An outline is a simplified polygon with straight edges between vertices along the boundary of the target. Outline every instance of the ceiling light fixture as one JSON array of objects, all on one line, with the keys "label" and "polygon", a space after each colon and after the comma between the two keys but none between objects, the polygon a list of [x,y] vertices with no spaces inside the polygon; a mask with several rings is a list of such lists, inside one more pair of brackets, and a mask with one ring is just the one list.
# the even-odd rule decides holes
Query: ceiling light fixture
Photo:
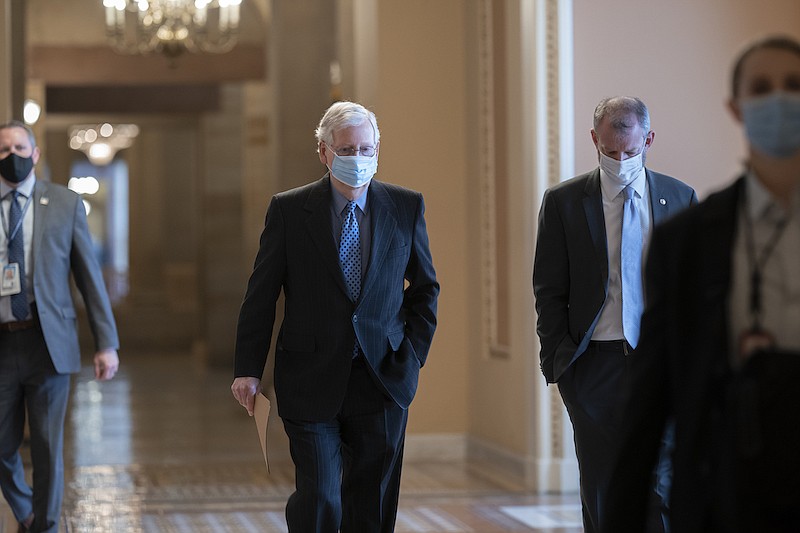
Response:
[{"label": "ceiling light fixture", "polygon": [[117,151],[131,146],[135,138],[139,133],[139,127],[134,124],[120,124],[114,125],[106,123],[100,125],[76,125],[71,127],[69,145],[72,149],[84,152],[91,163],[97,166],[105,166],[112,162]]},{"label": "ceiling light fixture", "polygon": [[186,51],[220,53],[228,52],[236,45],[239,22],[239,11],[242,0],[103,0],[107,37],[116,51],[128,54],[146,54],[156,52],[173,59]]}]

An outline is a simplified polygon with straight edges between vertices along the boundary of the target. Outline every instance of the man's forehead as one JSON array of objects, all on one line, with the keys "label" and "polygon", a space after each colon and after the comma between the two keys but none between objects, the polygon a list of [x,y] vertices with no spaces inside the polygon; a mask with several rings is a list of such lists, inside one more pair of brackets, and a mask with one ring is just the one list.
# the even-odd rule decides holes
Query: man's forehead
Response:
[{"label": "man's forehead", "polygon": [[611,151],[627,151],[637,149],[641,147],[645,135],[641,132],[641,128],[634,128],[625,132],[613,132],[604,136],[599,136],[598,141],[602,148]]},{"label": "man's forehead", "polygon": [[28,136],[27,132],[23,129],[18,127],[9,127],[0,129],[0,138],[5,139],[13,139],[18,142],[21,140],[28,140]]},{"label": "man's forehead", "polygon": [[350,126],[338,129],[333,131],[333,137],[335,142],[339,141],[344,142],[358,141],[374,143],[375,134],[371,124],[368,120],[363,123],[355,126]]},{"label": "man's forehead", "polygon": [[611,111],[601,119],[599,125],[601,129],[618,130],[631,129],[641,125],[639,118],[635,113],[624,111]]}]

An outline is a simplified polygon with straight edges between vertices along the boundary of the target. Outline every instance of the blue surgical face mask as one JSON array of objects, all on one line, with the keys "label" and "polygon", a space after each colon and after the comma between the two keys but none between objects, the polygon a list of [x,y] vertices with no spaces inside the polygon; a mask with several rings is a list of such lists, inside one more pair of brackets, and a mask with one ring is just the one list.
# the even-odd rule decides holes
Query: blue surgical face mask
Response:
[{"label": "blue surgical face mask", "polygon": [[786,158],[796,154],[800,148],[800,94],[792,94],[781,92],[774,92],[764,96],[757,97],[746,100],[741,103],[741,109],[746,135],[751,145],[759,151],[773,158],[779,159]]},{"label": "blue surgical face mask", "polygon": [[351,187],[356,188],[361,187],[369,183],[372,178],[377,171],[378,162],[377,153],[371,157],[357,155],[351,156],[340,156],[334,153],[334,159],[330,169],[331,173],[335,179]]}]

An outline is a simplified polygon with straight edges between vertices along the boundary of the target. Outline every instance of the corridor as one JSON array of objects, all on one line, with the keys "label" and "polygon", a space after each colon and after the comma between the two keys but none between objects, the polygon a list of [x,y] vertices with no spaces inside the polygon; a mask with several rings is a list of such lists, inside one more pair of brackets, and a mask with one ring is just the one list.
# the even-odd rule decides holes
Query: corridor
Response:
[{"label": "corridor", "polygon": [[[230,376],[226,368],[210,371],[199,368],[186,354],[137,355],[122,352],[122,370],[112,382],[95,382],[88,366],[74,378],[71,403],[66,424],[65,450],[66,486],[61,532],[236,533],[258,532],[267,533],[287,532],[282,510],[293,485],[292,465],[274,460],[269,475],[262,458],[255,426],[229,394]],[[580,533],[577,496],[534,496],[509,487],[463,463],[423,463],[406,460],[396,532],[473,532],[477,533],[528,532]],[[3,501],[0,533],[16,531],[16,524]]]}]

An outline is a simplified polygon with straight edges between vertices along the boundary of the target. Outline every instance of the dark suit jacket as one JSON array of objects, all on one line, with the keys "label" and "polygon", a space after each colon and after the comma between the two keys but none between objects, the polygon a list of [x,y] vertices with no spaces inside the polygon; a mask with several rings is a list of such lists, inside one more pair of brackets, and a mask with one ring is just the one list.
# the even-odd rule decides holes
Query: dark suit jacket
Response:
[{"label": "dark suit jacket", "polygon": [[71,274],[83,298],[97,349],[118,348],[118,337],[114,319],[100,268],[97,261],[88,228],[84,206],[78,195],[62,186],[37,180],[34,187],[33,199],[34,219],[34,231],[32,243],[33,271],[33,291],[38,315],[47,347],[56,370],[60,373],[76,373],[81,367],[76,316],[69,279]]},{"label": "dark suit jacket", "polygon": [[419,370],[425,363],[436,325],[436,307],[439,288],[432,263],[424,215],[424,204],[421,193],[373,180],[368,190],[371,230],[370,256],[359,299],[356,303],[350,299],[339,262],[331,224],[331,186],[327,175],[319,181],[276,195],[269,207],[258,253],[239,317],[235,357],[235,376],[262,377],[269,349],[277,299],[282,289],[285,296],[284,318],[276,344],[274,380],[279,412],[282,417],[310,421],[330,420],[338,412],[346,392],[356,335],[373,376],[389,396],[402,408],[408,407],[416,392]]},{"label": "dark suit jacket", "polygon": [[[607,247],[600,181],[600,170],[598,168],[553,187],[545,192],[539,216],[538,233],[534,263],[533,282],[538,317],[537,330],[541,345],[541,369],[548,383],[557,382],[566,369],[584,352],[592,335],[607,293],[609,276]],[[646,174],[649,190],[652,219],[654,226],[688,206],[697,203],[696,195],[690,187],[676,179],[648,170]]]},{"label": "dark suit jacket", "polygon": [[640,344],[632,359],[632,392],[626,411],[626,420],[629,424],[609,491],[614,499],[609,506],[608,522],[603,531],[618,533],[643,532],[651,474],[656,461],[662,433],[668,417],[675,419],[675,447],[673,455],[673,479],[670,509],[672,528],[674,532],[703,532],[712,497],[724,488],[714,481],[712,464],[719,449],[714,443],[725,396],[724,389],[730,379],[728,313],[728,298],[739,201],[745,182],[741,179],[733,185],[711,196],[698,206],[678,216],[655,230],[647,265],[647,308],[643,318]]}]

